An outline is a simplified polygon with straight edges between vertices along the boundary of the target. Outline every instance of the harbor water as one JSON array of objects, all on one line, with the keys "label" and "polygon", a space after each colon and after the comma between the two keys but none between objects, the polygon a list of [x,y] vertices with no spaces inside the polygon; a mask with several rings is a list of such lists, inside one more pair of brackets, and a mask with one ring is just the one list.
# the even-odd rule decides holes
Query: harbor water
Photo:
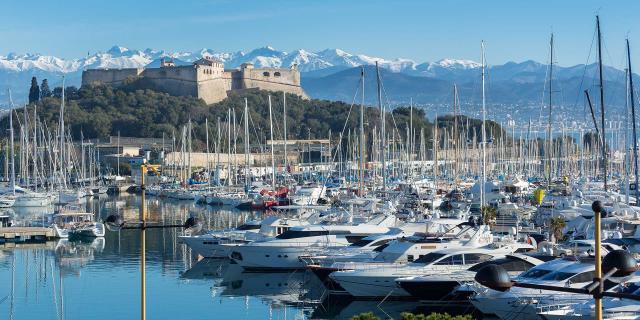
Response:
[{"label": "harbor water", "polygon": [[[146,239],[147,319],[347,319],[356,314],[371,311],[383,317],[397,317],[402,311],[412,311],[420,306],[415,302],[387,302],[349,301],[331,297],[327,299],[324,286],[313,274],[306,271],[274,273],[243,273],[241,268],[225,259],[202,259],[194,255],[187,246],[179,243],[180,229],[148,229]],[[140,313],[140,235],[138,230],[122,230],[118,232],[108,232],[104,238],[79,241],[60,240],[41,243],[0,244],[0,319],[137,319]],[[246,221],[260,218],[266,213],[223,209],[195,204],[191,201],[179,201],[147,197],[148,219],[163,224],[175,224],[192,215],[197,215],[204,224],[204,228],[219,229],[234,227]],[[129,221],[138,219],[140,196],[124,195],[87,199],[86,208],[100,220],[117,211]],[[52,209],[18,209],[10,213],[18,220],[36,221]]]}]

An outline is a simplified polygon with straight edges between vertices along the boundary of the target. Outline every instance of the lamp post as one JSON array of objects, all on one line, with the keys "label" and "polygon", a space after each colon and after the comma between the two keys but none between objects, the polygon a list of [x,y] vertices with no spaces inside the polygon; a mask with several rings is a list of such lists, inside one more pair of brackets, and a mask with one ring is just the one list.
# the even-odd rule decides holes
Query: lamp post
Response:
[{"label": "lamp post", "polygon": [[146,229],[183,228],[191,233],[197,232],[203,227],[196,217],[189,217],[183,224],[163,225],[149,225],[146,219],[145,196],[145,176],[149,170],[153,171],[158,174],[157,165],[141,164],[141,202],[139,215],[140,221],[129,222],[125,221],[121,215],[110,215],[103,221],[107,229],[111,231],[119,231],[125,229],[133,229],[140,230],[141,238],[140,251],[141,249],[140,268],[140,276],[141,280],[140,285],[141,292],[140,309],[140,314],[141,320],[146,320]]},{"label": "lamp post", "polygon": [[[539,284],[524,283],[512,282],[506,270],[501,266],[493,264],[488,265],[478,270],[474,278],[478,283],[491,289],[503,292],[508,290],[512,287],[519,287],[562,292],[592,295],[595,301],[595,320],[602,320],[602,297],[625,298],[640,301],[640,296],[626,293],[608,292],[603,290],[603,285],[604,281],[613,277],[625,277],[630,275],[637,270],[637,263],[634,257],[626,251],[622,250],[617,250],[609,252],[602,260],[600,256],[600,213],[602,210],[602,205],[600,201],[596,201],[592,204],[592,208],[595,214],[596,232],[595,268],[596,272],[593,282],[582,288],[562,287]],[[602,271],[606,272],[602,277]]]}]

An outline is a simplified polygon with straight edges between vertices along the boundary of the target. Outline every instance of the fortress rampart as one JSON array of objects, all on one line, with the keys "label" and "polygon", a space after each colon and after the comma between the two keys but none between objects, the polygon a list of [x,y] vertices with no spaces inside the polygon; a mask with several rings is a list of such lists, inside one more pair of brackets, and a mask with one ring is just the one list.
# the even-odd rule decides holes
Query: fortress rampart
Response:
[{"label": "fortress rampart", "polygon": [[185,66],[175,66],[172,62],[163,60],[159,68],[102,69],[91,69],[83,71],[82,78],[82,85],[103,84],[119,86],[131,81],[142,81],[145,85],[158,91],[178,96],[194,96],[202,99],[208,104],[219,102],[235,91],[240,91],[248,89],[257,89],[273,91],[282,91],[308,98],[306,94],[300,85],[300,73],[295,67],[289,68],[255,68],[249,63],[242,64],[240,68],[225,70],[223,62],[209,58],[202,58],[191,65]]}]

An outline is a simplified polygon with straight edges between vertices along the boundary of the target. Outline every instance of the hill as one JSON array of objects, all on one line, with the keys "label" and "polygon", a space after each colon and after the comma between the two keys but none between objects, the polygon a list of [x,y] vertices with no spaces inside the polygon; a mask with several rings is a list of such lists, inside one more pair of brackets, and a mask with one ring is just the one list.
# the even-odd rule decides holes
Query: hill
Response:
[{"label": "hill", "polygon": [[[204,140],[206,136],[205,119],[209,121],[209,135],[211,144],[219,139],[222,146],[227,142],[227,126],[230,112],[232,127],[235,118],[236,135],[241,141],[243,134],[243,115],[246,98],[249,111],[250,140],[253,145],[264,144],[269,136],[270,121],[269,112],[269,96],[271,100],[275,139],[283,139],[283,93],[260,91],[247,91],[240,95],[234,95],[217,104],[207,105],[201,100],[191,97],[178,97],[149,90],[135,90],[127,87],[117,88],[102,85],[79,88],[70,87],[66,89],[65,123],[74,140],[103,138],[112,135],[139,137],[165,137],[170,140],[173,135],[180,142],[183,126],[191,121],[193,129],[194,150],[205,150]],[[306,100],[294,95],[287,94],[287,127],[289,139],[328,138],[330,133],[334,141],[342,131],[346,137],[350,129],[353,133],[359,126],[359,105],[352,106],[342,102],[314,99]],[[31,115],[37,106],[38,117],[53,134],[57,128],[60,106],[60,88],[55,88],[54,95],[26,108]],[[395,134],[405,138],[410,117],[408,108],[396,108],[386,116],[388,135],[395,129]],[[417,140],[422,129],[427,139],[431,136],[432,126],[422,110],[414,109],[413,124]],[[372,141],[371,132],[374,127],[380,128],[380,114],[378,108],[366,107],[365,114],[367,141]],[[499,136],[503,133],[497,124],[490,122],[489,127],[492,136]],[[480,130],[479,121],[471,121],[472,130]],[[17,119],[23,119],[23,109],[17,110]],[[5,117],[1,125],[6,128],[8,124]],[[221,137],[218,138],[218,121],[220,125]],[[449,126],[448,122],[442,122],[440,126]]]}]

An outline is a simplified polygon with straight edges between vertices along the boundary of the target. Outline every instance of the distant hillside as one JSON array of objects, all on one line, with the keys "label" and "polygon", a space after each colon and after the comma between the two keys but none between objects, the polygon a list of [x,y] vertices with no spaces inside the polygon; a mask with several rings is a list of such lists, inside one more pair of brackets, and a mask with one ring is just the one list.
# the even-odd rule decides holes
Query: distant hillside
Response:
[{"label": "distant hillside", "polygon": [[[449,73],[445,76],[435,78],[392,72],[386,69],[380,69],[384,89],[383,100],[395,104],[408,104],[411,98],[417,104],[450,104],[453,98],[453,85],[457,84],[461,103],[478,104],[481,100],[481,74],[479,69],[461,71],[457,74]],[[533,104],[540,105],[548,103],[548,86],[545,73],[546,66],[528,62],[527,63],[498,66],[489,69],[486,81],[487,102],[491,104],[522,105]],[[593,77],[594,66],[590,66],[579,71],[574,68],[558,68],[554,77],[552,96],[554,105],[575,106],[583,107],[584,89],[590,89],[593,102],[599,95],[597,88],[598,79]],[[360,79],[361,67],[356,67],[323,76],[302,77],[302,86],[311,97],[352,102]],[[625,85],[624,73],[612,68],[607,68],[605,99],[608,105],[620,107],[624,105]],[[365,99],[368,104],[375,104],[377,100],[376,91],[376,71],[374,66],[365,66]],[[362,99],[359,94],[356,101]]]}]

